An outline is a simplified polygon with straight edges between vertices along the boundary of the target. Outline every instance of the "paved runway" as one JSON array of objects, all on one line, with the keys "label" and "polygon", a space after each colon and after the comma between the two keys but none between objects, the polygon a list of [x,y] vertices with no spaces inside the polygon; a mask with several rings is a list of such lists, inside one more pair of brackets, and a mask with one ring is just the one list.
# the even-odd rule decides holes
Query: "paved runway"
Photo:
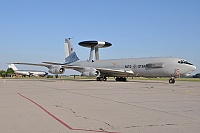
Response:
[{"label": "paved runway", "polygon": [[89,80],[59,80],[37,79],[4,79],[0,79],[0,131],[3,133],[93,133],[97,132],[112,133],[184,133],[200,133],[200,82],[185,82],[177,81],[176,84],[168,84],[167,81],[140,81],[116,82],[109,80],[106,82],[100,82]]}]

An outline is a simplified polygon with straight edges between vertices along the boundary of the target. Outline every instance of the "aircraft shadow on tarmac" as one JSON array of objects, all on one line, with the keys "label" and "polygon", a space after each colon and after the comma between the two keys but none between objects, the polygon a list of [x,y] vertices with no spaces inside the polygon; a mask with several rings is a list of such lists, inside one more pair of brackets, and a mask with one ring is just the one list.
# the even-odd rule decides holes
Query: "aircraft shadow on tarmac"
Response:
[{"label": "aircraft shadow on tarmac", "polygon": [[[135,80],[121,81],[109,80],[109,79],[106,81],[100,81],[103,82],[109,82],[124,83],[134,82],[137,83],[157,83],[164,84],[162,83],[166,84],[164,83],[168,84],[167,80],[165,83],[165,81],[153,80]],[[69,81],[84,82],[100,82],[95,80],[96,79],[62,79],[65,81]],[[60,79],[58,80],[63,80],[61,79]]]}]

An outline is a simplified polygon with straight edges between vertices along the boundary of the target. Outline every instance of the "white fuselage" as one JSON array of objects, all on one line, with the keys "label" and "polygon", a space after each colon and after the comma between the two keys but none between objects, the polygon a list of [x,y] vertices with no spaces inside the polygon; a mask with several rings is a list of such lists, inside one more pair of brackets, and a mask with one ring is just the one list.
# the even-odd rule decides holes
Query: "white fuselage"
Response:
[{"label": "white fuselage", "polygon": [[[182,59],[178,58],[166,57],[167,58],[154,57],[151,57],[147,58],[136,58],[120,59],[100,60],[95,60],[94,62],[84,61],[77,61],[73,63],[72,64],[72,65],[77,66],[87,67],[100,68],[107,68],[115,70],[119,70],[132,71],[134,74],[134,76],[156,77],[165,77],[172,76],[185,75],[189,73],[190,73],[196,69],[196,67],[190,63]],[[107,75],[110,76],[118,76],[116,75]],[[181,62],[182,60],[182,64]]]}]

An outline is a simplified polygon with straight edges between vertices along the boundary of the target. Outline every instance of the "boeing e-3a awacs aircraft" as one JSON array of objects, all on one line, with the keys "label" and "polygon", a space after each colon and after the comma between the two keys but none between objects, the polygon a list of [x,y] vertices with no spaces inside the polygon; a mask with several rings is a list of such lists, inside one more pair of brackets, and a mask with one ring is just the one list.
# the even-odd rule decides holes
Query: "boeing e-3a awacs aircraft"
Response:
[{"label": "boeing e-3a awacs aircraft", "polygon": [[[127,81],[126,77],[144,76],[145,77],[172,77],[169,79],[169,83],[175,83],[175,81],[173,77],[177,77],[181,75],[185,75],[189,74],[197,68],[191,63],[183,59],[179,58],[166,57],[159,58],[161,57],[138,58],[120,59],[118,59],[98,60],[92,61],[80,61],[76,53],[73,48],[71,43],[70,38],[67,39],[65,39],[65,55],[66,53],[65,63],[43,62],[41,63],[43,64],[25,63],[15,63],[13,64],[33,65],[40,66],[44,66],[48,68],[50,73],[57,74],[63,74],[65,69],[72,69],[82,73],[82,75],[90,77],[96,77],[97,81],[106,81],[108,76],[109,77],[115,77],[116,81]],[[102,41],[101,44],[102,46]]]},{"label": "boeing e-3a awacs aircraft", "polygon": [[9,66],[8,64],[8,67],[13,69],[15,74],[18,75],[27,76],[31,77],[29,76],[35,76],[36,77],[41,76],[45,76],[49,73],[42,71],[28,70],[18,70],[18,69],[14,64],[10,64]]}]

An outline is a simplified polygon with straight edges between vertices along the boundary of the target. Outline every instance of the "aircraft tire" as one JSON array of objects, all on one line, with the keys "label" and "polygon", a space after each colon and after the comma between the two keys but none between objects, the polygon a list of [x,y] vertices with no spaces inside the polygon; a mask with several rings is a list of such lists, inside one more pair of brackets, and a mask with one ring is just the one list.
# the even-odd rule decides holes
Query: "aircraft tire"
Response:
[{"label": "aircraft tire", "polygon": [[127,78],[123,77],[118,77],[114,80],[118,81],[122,81],[126,82],[127,80]]},{"label": "aircraft tire", "polygon": [[105,79],[102,77],[100,77],[100,81],[103,81]]},{"label": "aircraft tire", "polygon": [[170,78],[169,81],[170,84],[174,84],[175,83],[175,79],[174,78]]},{"label": "aircraft tire", "polygon": [[116,81],[120,81],[119,77],[116,77],[115,81],[116,79]]},{"label": "aircraft tire", "polygon": [[98,77],[97,76],[96,81],[107,81],[107,78],[105,77]]}]

